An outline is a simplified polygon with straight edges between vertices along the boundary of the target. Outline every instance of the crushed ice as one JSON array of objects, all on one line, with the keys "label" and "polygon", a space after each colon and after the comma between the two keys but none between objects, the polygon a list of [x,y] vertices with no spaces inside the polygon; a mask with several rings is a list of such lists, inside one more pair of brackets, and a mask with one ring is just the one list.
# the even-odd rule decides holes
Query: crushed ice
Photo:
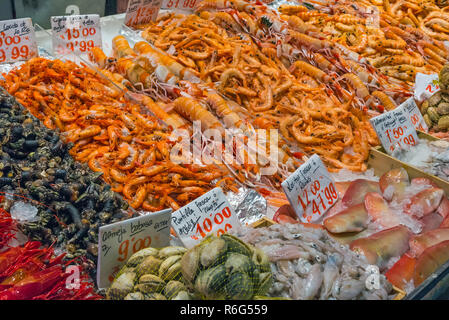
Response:
[{"label": "crushed ice", "polygon": [[10,210],[10,214],[12,218],[21,222],[30,222],[35,221],[39,218],[37,216],[38,210],[37,208],[30,204],[22,201],[19,201],[14,203]]}]

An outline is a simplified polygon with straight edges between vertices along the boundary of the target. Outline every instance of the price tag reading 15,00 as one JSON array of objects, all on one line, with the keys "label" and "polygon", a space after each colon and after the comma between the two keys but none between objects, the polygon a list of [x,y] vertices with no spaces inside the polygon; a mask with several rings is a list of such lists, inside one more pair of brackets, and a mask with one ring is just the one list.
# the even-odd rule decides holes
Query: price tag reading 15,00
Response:
[{"label": "price tag reading 15,00", "polygon": [[69,52],[85,53],[94,47],[102,47],[102,42],[100,22],[100,17],[96,13],[91,15],[52,16],[51,21],[53,49],[54,53],[63,54]]},{"label": "price tag reading 15,00", "polygon": [[97,284],[99,288],[105,288],[109,287],[115,276],[122,266],[126,263],[130,256],[140,250],[148,247],[161,248],[169,245],[170,239],[170,219],[171,209],[166,209],[161,211],[148,214],[100,227],[99,232],[98,252],[97,275]]},{"label": "price tag reading 15,00", "polygon": [[173,213],[171,222],[172,226],[185,246],[189,248],[202,241],[202,239],[211,234],[218,236],[236,227],[240,226],[240,223],[221,188],[217,187],[178,210]]},{"label": "price tag reading 15,00", "polygon": [[5,20],[0,22],[0,63],[11,63],[19,61],[27,60],[33,57],[37,56],[37,46],[34,29],[33,27],[31,18],[22,18],[24,19]]},{"label": "price tag reading 15,00", "polygon": [[319,156],[315,154],[285,180],[282,184],[283,189],[291,205],[302,222],[313,222],[319,220],[327,210],[331,208],[337,201],[339,196],[337,190],[333,181]]}]

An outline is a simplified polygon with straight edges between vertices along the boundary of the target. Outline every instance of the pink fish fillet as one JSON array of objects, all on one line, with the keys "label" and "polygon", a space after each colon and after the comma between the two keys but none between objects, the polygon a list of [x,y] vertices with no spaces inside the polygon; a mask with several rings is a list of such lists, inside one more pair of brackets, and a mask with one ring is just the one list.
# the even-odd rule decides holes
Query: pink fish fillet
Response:
[{"label": "pink fish fillet", "polygon": [[436,210],[439,206],[442,199],[444,195],[444,191],[439,188],[432,188],[434,187],[423,190],[411,198],[409,203],[408,201],[404,206],[404,212],[414,216],[420,218]]},{"label": "pink fish fillet", "polygon": [[325,219],[323,222],[324,227],[330,232],[334,233],[359,232],[363,230],[367,227],[369,219],[368,213],[366,212],[364,203],[360,203],[360,204],[350,207],[330,217]]},{"label": "pink fish fillet", "polygon": [[387,172],[381,177],[379,181],[379,185],[381,192],[383,196],[387,201],[391,201],[394,197],[400,200],[405,196],[405,189],[409,184],[409,177],[407,172],[403,167],[399,168],[393,169]]},{"label": "pink fish fillet", "polygon": [[416,257],[420,255],[423,251],[429,247],[433,246],[443,241],[449,240],[449,228],[439,228],[422,233],[418,235],[412,236],[409,242],[411,255]]},{"label": "pink fish fillet", "polygon": [[366,193],[371,192],[379,192],[379,183],[363,179],[357,179],[350,184],[344,195],[342,199],[343,204],[348,207],[362,203],[363,203],[364,199]]},{"label": "pink fish fillet", "polygon": [[400,220],[398,216],[394,214],[390,208],[389,209],[388,203],[380,194],[371,192],[366,194],[364,202],[365,207],[368,214],[372,219],[384,227],[389,228],[396,226],[400,224]]}]

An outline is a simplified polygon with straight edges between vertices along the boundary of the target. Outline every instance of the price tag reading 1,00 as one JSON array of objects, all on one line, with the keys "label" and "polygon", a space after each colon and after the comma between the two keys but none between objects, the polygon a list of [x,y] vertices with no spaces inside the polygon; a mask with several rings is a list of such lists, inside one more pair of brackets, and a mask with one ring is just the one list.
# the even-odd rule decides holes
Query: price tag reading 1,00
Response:
[{"label": "price tag reading 1,00", "polygon": [[287,178],[282,184],[284,190],[291,205],[302,222],[313,222],[319,220],[327,210],[331,208],[338,200],[338,193],[334,183],[327,170],[318,155],[313,155],[310,159]]},{"label": "price tag reading 1,00", "polygon": [[51,17],[53,48],[54,52],[61,54],[68,52],[73,52],[84,53],[95,47],[101,47],[102,43],[100,21],[99,15],[95,14],[91,15],[83,15],[61,16],[57,16]]},{"label": "price tag reading 1,00", "polygon": [[227,200],[221,188],[215,188],[212,190],[183,207],[172,214],[172,226],[186,247],[192,247],[206,237],[211,234],[219,236],[240,225],[240,223]]},{"label": "price tag reading 1,00", "polygon": [[0,21],[0,63],[11,63],[24,60],[27,60],[33,57],[37,56],[37,47],[34,30],[31,18],[25,18],[23,19],[19,19]]}]

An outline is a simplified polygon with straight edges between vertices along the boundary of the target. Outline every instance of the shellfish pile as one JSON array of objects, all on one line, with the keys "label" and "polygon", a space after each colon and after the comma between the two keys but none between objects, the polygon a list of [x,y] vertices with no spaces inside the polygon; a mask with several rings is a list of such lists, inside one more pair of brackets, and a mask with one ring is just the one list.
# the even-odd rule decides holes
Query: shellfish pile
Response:
[{"label": "shellfish pile", "polygon": [[128,217],[128,204],[115,193],[111,191],[110,186],[100,179],[101,174],[94,173],[85,165],[75,162],[68,153],[70,146],[63,144],[57,133],[44,127],[40,122],[15,102],[13,98],[4,93],[0,93],[0,179],[0,189],[3,201],[1,206],[8,211],[17,200],[31,202],[38,209],[36,221],[23,221],[19,226],[20,230],[32,240],[37,240],[46,245],[55,244],[56,248],[60,248],[68,253],[66,257],[70,259],[77,256],[86,257],[88,270],[95,274],[97,256],[98,226],[115,222]]},{"label": "shellfish pile", "polygon": [[334,240],[322,229],[316,229],[297,224],[276,224],[269,227],[254,229],[243,229],[236,234],[244,241],[252,244],[266,253],[271,263],[271,268],[274,280],[269,292],[269,296],[290,298],[295,300],[330,299],[334,300],[367,299],[386,299],[391,298],[390,293],[393,288],[383,275],[378,274],[378,286],[371,286],[370,279],[371,269],[363,256],[359,256]]}]

